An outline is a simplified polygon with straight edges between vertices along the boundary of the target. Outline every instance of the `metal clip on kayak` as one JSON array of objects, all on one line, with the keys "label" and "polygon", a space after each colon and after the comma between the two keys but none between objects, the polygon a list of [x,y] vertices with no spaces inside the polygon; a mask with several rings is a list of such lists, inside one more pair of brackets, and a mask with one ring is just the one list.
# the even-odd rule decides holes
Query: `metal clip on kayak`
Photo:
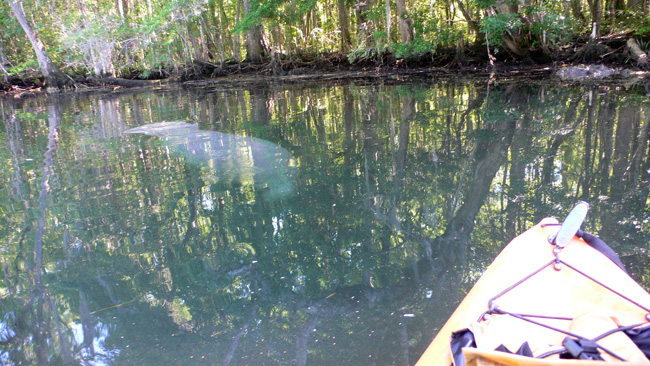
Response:
[{"label": "metal clip on kayak", "polygon": [[558,271],[562,269],[562,265],[559,256],[561,251],[573,238],[579,230],[586,217],[589,209],[589,203],[582,201],[577,204],[574,207],[567,216],[556,234],[549,237],[549,243],[556,246],[553,250],[556,257],[554,269]]}]

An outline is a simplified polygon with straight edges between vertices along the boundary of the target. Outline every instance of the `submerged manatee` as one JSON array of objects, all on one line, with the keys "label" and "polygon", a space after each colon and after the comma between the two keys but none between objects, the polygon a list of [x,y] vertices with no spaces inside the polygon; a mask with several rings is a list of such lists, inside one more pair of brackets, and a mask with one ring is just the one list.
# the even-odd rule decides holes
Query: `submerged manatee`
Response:
[{"label": "submerged manatee", "polygon": [[283,198],[293,192],[292,170],[291,165],[294,157],[287,150],[271,142],[257,138],[213,131],[199,130],[198,125],[184,122],[162,122],[142,126],[127,130],[124,134],[141,134],[159,137],[160,143],[169,148],[170,153],[182,157],[189,163],[201,167],[204,177],[219,183],[254,184],[256,188],[263,188],[263,197],[267,199]]}]

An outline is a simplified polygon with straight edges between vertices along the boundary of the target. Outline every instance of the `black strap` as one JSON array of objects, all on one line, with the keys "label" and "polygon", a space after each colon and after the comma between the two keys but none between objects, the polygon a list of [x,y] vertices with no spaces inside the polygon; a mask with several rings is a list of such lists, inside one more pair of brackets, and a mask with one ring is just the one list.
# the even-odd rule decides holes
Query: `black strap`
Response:
[{"label": "black strap", "polygon": [[592,247],[600,252],[608,258],[613,262],[627,274],[627,272],[623,264],[618,256],[615,251],[610,248],[606,243],[597,237],[589,233],[585,232],[579,229],[576,235],[584,240],[588,244]]},{"label": "black strap", "polygon": [[506,346],[502,344],[494,350],[498,351],[510,354],[514,354],[533,358],[534,356],[532,351],[528,343],[529,342],[524,342],[515,353],[509,350]]},{"label": "black strap", "polygon": [[466,328],[459,331],[452,333],[450,345],[452,350],[453,360],[452,366],[465,366],[465,359],[461,348],[478,348],[472,331]]},{"label": "black strap", "polygon": [[650,359],[650,326],[646,326],[638,328],[625,330],[625,334],[632,340],[639,349],[643,352],[646,357]]}]

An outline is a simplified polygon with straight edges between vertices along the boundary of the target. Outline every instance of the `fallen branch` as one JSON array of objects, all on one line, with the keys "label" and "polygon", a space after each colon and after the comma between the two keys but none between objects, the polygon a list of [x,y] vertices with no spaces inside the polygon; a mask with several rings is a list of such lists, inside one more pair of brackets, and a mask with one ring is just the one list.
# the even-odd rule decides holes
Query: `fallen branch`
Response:
[{"label": "fallen branch", "polygon": [[164,81],[160,80],[137,80],[127,79],[112,77],[108,77],[104,78],[90,78],[86,80],[92,84],[99,85],[106,85],[104,84],[120,86],[128,88],[139,87],[143,87],[159,85]]},{"label": "fallen branch", "polygon": [[643,52],[634,38],[629,38],[626,43],[629,50],[633,58],[637,61],[637,65],[642,68],[648,68],[650,61],[647,54]]}]

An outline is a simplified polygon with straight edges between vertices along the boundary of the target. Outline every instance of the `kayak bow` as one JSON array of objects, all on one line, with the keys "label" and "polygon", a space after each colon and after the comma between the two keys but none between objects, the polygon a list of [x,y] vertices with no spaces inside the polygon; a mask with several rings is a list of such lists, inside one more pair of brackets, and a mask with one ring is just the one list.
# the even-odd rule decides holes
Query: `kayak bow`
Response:
[{"label": "kayak bow", "polygon": [[556,219],[547,218],[514,239],[496,258],[470,291],[418,361],[417,365],[456,366],[469,365],[598,365],[605,361],[615,364],[650,364],[650,295],[627,274],[616,254],[599,239],[579,229],[589,206],[582,201],[570,213],[561,227]]}]

